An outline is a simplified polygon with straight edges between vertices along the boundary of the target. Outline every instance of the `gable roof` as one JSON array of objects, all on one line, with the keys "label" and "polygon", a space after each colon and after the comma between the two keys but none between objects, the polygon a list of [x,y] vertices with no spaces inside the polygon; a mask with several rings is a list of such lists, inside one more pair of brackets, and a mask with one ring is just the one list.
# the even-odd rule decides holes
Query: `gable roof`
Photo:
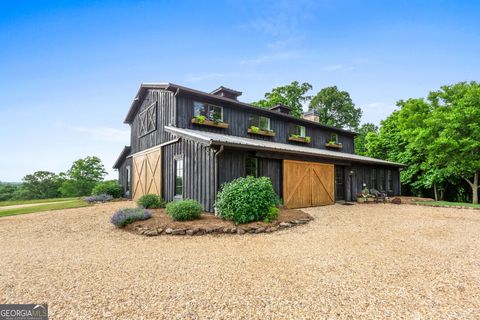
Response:
[{"label": "gable roof", "polygon": [[125,146],[121,152],[119,156],[115,162],[113,166],[114,169],[119,169],[123,162],[125,161],[126,157],[130,155],[131,151],[131,147],[129,146]]},{"label": "gable roof", "polygon": [[349,130],[328,126],[323,124],[300,118],[297,118],[291,115],[268,109],[257,107],[247,103],[241,102],[237,100],[197,90],[171,83],[142,83],[133,101],[125,119],[123,123],[131,124],[135,116],[141,105],[141,103],[146,93],[150,89],[159,89],[168,90],[180,94],[184,93],[193,95],[204,98],[208,98],[209,100],[227,103],[244,109],[247,111],[252,110],[276,117],[284,118],[287,121],[291,121],[311,126],[319,127],[325,129],[350,135],[357,135],[357,133]]},{"label": "gable roof", "polygon": [[294,145],[276,142],[267,141],[215,133],[188,129],[183,129],[169,126],[165,126],[165,130],[178,136],[197,141],[206,145],[213,146],[219,145],[241,148],[245,148],[257,150],[261,150],[315,156],[323,158],[342,160],[372,164],[376,164],[399,167],[404,167],[403,164],[353,154],[308,147]]}]

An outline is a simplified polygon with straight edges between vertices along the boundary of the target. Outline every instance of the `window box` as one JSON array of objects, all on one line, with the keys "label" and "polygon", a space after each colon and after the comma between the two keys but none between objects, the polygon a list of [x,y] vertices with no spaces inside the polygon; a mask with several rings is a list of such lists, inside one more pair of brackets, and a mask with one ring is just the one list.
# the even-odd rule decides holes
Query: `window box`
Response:
[{"label": "window box", "polygon": [[202,120],[195,118],[194,117],[191,121],[192,124],[202,125],[220,128],[228,128],[229,126],[229,124],[224,122],[216,122],[206,119]]},{"label": "window box", "polygon": [[294,135],[293,135],[288,138],[289,141],[292,141],[304,143],[309,143],[311,142],[311,138],[307,136],[306,137],[302,137]]},{"label": "window box", "polygon": [[251,134],[253,134],[265,136],[273,137],[277,134],[273,131],[269,131],[260,129],[258,127],[252,128],[253,127],[249,128],[248,128],[247,132]]},{"label": "window box", "polygon": [[342,143],[328,142],[324,145],[328,148],[342,149]]}]

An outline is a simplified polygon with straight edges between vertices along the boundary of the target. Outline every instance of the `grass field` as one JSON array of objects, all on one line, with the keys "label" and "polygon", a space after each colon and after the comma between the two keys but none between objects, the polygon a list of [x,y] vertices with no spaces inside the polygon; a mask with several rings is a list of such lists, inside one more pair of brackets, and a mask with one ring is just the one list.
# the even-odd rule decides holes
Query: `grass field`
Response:
[{"label": "grass field", "polygon": [[454,202],[442,201],[417,201],[416,204],[424,205],[437,206],[451,206],[453,207],[458,206],[480,208],[480,204],[477,204],[475,205],[471,203]]},{"label": "grass field", "polygon": [[18,200],[4,201],[0,201],[0,207],[16,205],[30,204],[41,203],[58,202],[76,200],[79,198],[71,197],[73,198],[56,198],[44,199],[24,200]]},{"label": "grass field", "polygon": [[[14,204],[9,204],[12,205],[33,204],[38,203],[38,205],[31,206],[25,207],[16,207],[9,209],[4,209],[0,210],[0,217],[15,215],[31,213],[40,212],[51,210],[57,210],[89,206],[91,205],[79,198],[69,198],[67,199],[64,198],[60,199],[49,199],[49,201],[33,202],[24,201],[22,202],[17,202]],[[53,203],[46,203],[47,202],[53,202],[56,200],[60,200]],[[46,204],[41,204],[45,202]]]}]

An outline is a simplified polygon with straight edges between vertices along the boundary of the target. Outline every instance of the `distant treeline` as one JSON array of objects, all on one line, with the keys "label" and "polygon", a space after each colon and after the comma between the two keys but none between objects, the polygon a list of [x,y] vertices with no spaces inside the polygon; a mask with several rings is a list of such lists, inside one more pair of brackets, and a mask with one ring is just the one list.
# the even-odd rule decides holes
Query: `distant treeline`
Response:
[{"label": "distant treeline", "polygon": [[121,187],[116,180],[106,181],[102,181],[107,173],[101,160],[97,157],[93,156],[88,157],[75,161],[67,172],[58,174],[47,171],[38,171],[27,175],[22,179],[22,183],[16,183],[0,182],[0,201],[19,200],[46,199],[64,197],[75,197],[88,196],[92,194],[108,193],[114,197],[119,197],[123,196]]}]

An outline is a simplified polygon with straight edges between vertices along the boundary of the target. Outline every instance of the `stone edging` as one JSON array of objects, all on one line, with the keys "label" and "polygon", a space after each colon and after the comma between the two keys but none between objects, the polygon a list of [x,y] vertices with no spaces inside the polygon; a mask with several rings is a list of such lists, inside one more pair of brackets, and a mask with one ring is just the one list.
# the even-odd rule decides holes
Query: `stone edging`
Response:
[{"label": "stone edging", "polygon": [[170,235],[197,236],[208,234],[237,234],[241,235],[249,233],[250,234],[269,233],[288,228],[309,223],[314,217],[309,218],[303,218],[289,221],[285,221],[269,227],[252,227],[246,226],[244,227],[240,226],[234,227],[202,228],[183,228],[175,229],[167,227],[168,228],[162,228],[152,229],[140,226],[135,227],[137,234],[148,236]]},{"label": "stone edging", "polygon": [[480,210],[480,208],[470,207],[462,206],[458,206],[440,205],[423,204],[419,203],[409,203],[412,205],[423,206],[434,207],[447,208],[464,209],[476,210]]}]

